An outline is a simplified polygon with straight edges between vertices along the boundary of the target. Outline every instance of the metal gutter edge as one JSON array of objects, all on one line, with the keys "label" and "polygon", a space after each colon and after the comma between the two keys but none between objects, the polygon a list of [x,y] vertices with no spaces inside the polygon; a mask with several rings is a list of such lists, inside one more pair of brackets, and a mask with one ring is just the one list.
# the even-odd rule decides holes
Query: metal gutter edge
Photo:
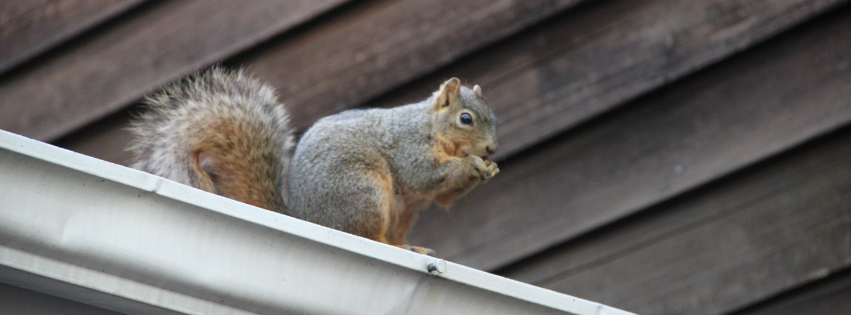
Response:
[{"label": "metal gutter edge", "polygon": [[[386,245],[220,197],[132,169],[99,160],[0,130],[0,282],[124,313],[167,314],[575,314],[632,314],[627,312]],[[428,265],[437,263],[441,272],[430,275]]]}]

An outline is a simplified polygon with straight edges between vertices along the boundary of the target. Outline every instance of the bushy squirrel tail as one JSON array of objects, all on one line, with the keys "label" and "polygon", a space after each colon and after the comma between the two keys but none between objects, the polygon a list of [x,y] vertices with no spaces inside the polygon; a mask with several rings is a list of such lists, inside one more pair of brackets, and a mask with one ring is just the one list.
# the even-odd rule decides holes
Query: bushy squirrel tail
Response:
[{"label": "bushy squirrel tail", "polygon": [[135,155],[132,167],[184,184],[273,211],[283,212],[288,199],[287,174],[295,143],[287,111],[277,98],[274,88],[246,74],[242,70],[230,71],[215,67],[176,82],[145,98],[146,111],[135,120],[129,129],[135,136],[128,149]]}]

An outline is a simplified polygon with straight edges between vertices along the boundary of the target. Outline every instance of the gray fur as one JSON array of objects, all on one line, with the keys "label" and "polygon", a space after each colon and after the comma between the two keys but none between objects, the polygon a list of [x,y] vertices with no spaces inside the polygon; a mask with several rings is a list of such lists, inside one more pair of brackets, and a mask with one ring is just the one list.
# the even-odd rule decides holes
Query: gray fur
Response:
[{"label": "gray fur", "polygon": [[[461,159],[439,163],[430,152],[433,147],[435,132],[441,132],[434,124],[433,106],[435,95],[419,103],[387,109],[350,110],[320,120],[304,134],[297,147],[291,165],[290,184],[292,203],[289,212],[293,216],[362,236],[369,235],[367,231],[359,231],[358,227],[365,226],[357,220],[377,220],[381,213],[372,213],[368,218],[362,218],[363,213],[379,211],[375,203],[382,198],[381,193],[373,183],[362,179],[372,171],[382,169],[390,171],[396,190],[410,191],[421,196],[428,196],[444,181],[450,178],[469,176],[471,166]],[[496,120],[493,113],[473,90],[463,87],[460,92],[460,105],[474,112],[478,118],[478,130],[484,132],[483,136],[496,144],[495,128]],[[436,122],[443,128],[448,122]]]},{"label": "gray fur", "polygon": [[[425,253],[431,250],[404,244],[404,235],[419,210],[430,202],[448,205],[484,180],[499,172],[496,164],[485,159],[496,150],[495,117],[481,97],[481,88],[469,89],[461,86],[457,78],[447,81],[435,95],[419,103],[388,109],[351,110],[319,120],[301,139],[293,154],[293,136],[286,110],[278,101],[273,88],[239,71],[229,72],[219,68],[213,68],[175,83],[146,98],[147,111],[130,128],[135,137],[129,148],[135,155],[134,167],[178,182],[350,233]],[[460,112],[473,114],[475,124],[461,123]]]}]

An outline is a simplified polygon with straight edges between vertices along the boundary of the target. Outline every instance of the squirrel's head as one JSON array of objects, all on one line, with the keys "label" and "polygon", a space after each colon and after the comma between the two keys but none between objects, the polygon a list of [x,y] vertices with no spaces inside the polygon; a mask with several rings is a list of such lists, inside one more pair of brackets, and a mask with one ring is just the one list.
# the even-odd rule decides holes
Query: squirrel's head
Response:
[{"label": "squirrel's head", "polygon": [[496,136],[496,119],[494,114],[482,97],[482,89],[477,85],[472,89],[462,86],[458,78],[452,78],[441,85],[440,89],[435,94],[433,98],[433,128],[444,139],[452,142],[458,150],[465,154],[473,154],[485,158],[495,153],[498,147]]}]

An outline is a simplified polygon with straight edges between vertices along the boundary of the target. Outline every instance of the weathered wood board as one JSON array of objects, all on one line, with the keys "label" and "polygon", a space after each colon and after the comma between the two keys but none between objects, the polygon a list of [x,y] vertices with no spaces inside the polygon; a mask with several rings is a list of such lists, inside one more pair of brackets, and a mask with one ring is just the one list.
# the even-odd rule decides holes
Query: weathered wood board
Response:
[{"label": "weathered wood board", "polygon": [[[621,104],[664,83],[726,57],[769,36],[831,7],[840,1],[786,0],[772,3],[719,0],[701,2],[694,6],[676,5],[679,1],[659,0],[639,2],[619,0],[586,3],[502,42],[492,45],[372,104],[397,104],[426,97],[448,76],[457,76],[485,87],[486,96],[504,122],[499,128],[502,149],[497,155],[504,157]],[[232,66],[247,65],[262,78],[272,80],[281,90],[282,98],[287,100],[297,124],[303,128],[319,117],[364,102],[375,94],[371,89],[386,90],[399,84],[392,76],[404,72],[405,78],[416,77],[415,72],[432,71],[437,65],[408,66],[418,61],[389,50],[405,41],[400,32],[391,32],[380,46],[383,50],[356,41],[357,34],[388,29],[375,27],[368,21],[379,20],[396,21],[394,16],[407,16],[408,21],[425,9],[416,4],[387,4],[379,3],[353,9],[342,21],[333,20],[293,39],[237,58],[227,63]],[[120,129],[124,123],[99,124],[91,130],[76,134],[60,143],[64,147],[119,163],[127,160],[127,153],[120,153],[124,145],[113,147],[90,144],[106,137],[116,144],[128,138]],[[495,11],[504,22],[501,29],[486,23],[465,28],[506,35],[530,18],[508,19],[504,11]],[[549,118],[561,116],[559,124],[549,125],[515,115],[535,115],[542,109]],[[357,86],[359,79],[335,74],[341,71],[363,79],[380,78],[368,87]],[[566,5],[555,6],[533,2],[548,14],[553,14]],[[477,8],[471,3],[461,7],[445,5],[438,12]],[[449,61],[461,54],[457,50],[436,53]],[[540,136],[518,138],[524,127]],[[310,95],[326,100],[300,101],[300,95]],[[382,51],[391,51],[389,59],[374,57]],[[350,64],[354,58],[359,53],[364,62]],[[718,16],[730,16],[725,23],[717,23]],[[550,100],[547,106],[556,112],[544,108],[543,97]],[[581,98],[571,95],[576,91],[584,91]],[[713,34],[712,41],[705,41],[706,34]],[[622,62],[613,62],[605,56],[610,56]],[[333,99],[347,100],[337,105]],[[332,55],[323,57],[317,51]],[[357,73],[379,71],[368,75]],[[325,89],[340,89],[332,93]],[[297,69],[292,72],[279,69]]]},{"label": "weathered wood board", "polygon": [[651,0],[647,1],[598,1],[587,3],[495,46],[484,50],[375,102],[379,105],[399,103],[425,97],[445,78],[455,76],[483,87],[486,97],[501,121],[498,131],[501,149],[494,158],[499,160],[540,142],[639,96],[740,51],[831,8],[842,1],[783,0],[776,1],[709,0],[705,1]]},{"label": "weathered wood board", "polygon": [[[725,314],[795,287],[851,267],[851,173],[851,128],[845,128],[838,134],[812,143],[740,173],[716,184],[648,211],[655,212],[608,228],[584,241],[578,241],[580,248],[595,243],[604,247],[626,246],[587,266],[574,269],[540,283],[549,288],[587,298],[642,314]],[[627,244],[611,244],[625,240],[625,234],[633,234],[642,229],[641,240],[629,240]]]},{"label": "weathered wood board", "polygon": [[493,270],[700,186],[851,122],[851,32],[851,10],[842,9],[841,14],[834,14],[668,87],[662,91],[628,104],[623,108],[503,163],[501,174],[466,197],[451,212],[433,211],[422,215],[409,239],[412,243],[434,248],[442,257],[478,268]]},{"label": "weathered wood board", "polygon": [[329,22],[302,36],[236,60],[229,64],[246,64],[260,77],[268,80],[277,87],[291,110],[295,124],[303,129],[311,125],[317,119],[342,110],[360,106],[366,101],[447,64],[462,56],[515,33],[532,24],[554,15],[585,0],[543,0],[509,1],[474,0],[460,1],[434,0],[408,0],[404,1],[378,1],[348,13],[345,18]]},{"label": "weathered wood board", "polygon": [[[259,77],[269,81],[278,87],[282,98],[290,108],[296,125],[303,129],[322,115],[359,105],[365,100],[433,70],[469,52],[509,36],[530,25],[571,7],[581,1],[525,1],[514,4],[502,2],[484,1],[408,0],[404,1],[375,1],[353,6],[340,18],[330,18],[285,40],[266,44],[226,62],[227,66],[235,67],[246,66]],[[59,141],[59,145],[82,153],[118,163],[127,163],[130,154],[122,151],[130,135],[124,130],[130,115],[109,116],[109,122],[98,123]],[[301,99],[309,96],[321,98],[321,101]]]},{"label": "weathered wood board", "polygon": [[735,315],[844,315],[851,314],[851,268],[829,277],[779,295],[750,307],[733,313]]},{"label": "weathered wood board", "polygon": [[87,30],[136,6],[146,0],[29,0],[25,1],[5,1],[0,4],[0,74],[69,39]]},{"label": "weathered wood board", "polygon": [[40,140],[51,140],[125,107],[160,85],[179,78],[196,69],[229,57],[302,23],[346,1],[342,0],[253,1],[250,6],[238,1],[219,0],[183,0],[161,2],[148,6],[107,30],[93,35],[65,50],[24,69],[0,78],[0,128]]},{"label": "weathered wood board", "polygon": [[[129,105],[156,87],[183,76],[196,69],[232,56],[346,1],[342,0],[255,2],[251,5],[232,1],[171,1],[158,5],[83,45],[40,64],[31,70],[0,81],[0,128],[42,140],[51,141]],[[309,93],[335,100],[345,99],[331,91],[344,91],[350,94],[371,93],[361,85],[367,77],[384,89],[403,83],[395,75],[413,77],[449,62],[458,56],[509,35],[572,4],[578,0],[503,2],[484,1],[408,0],[404,1],[376,1],[352,6],[337,18],[323,19],[289,38],[260,47],[262,52],[243,55],[234,64],[245,63],[259,76],[280,87],[292,107],[302,107],[292,112],[295,117],[320,105],[311,100],[299,102],[300,93]],[[367,72],[380,70],[388,76],[380,78]]]},{"label": "weathered wood board", "polygon": [[484,87],[485,95],[501,120],[499,160],[503,173],[460,202],[453,210],[424,212],[408,241],[437,249],[439,257],[643,314],[849,314],[851,304],[851,140],[851,4],[846,0],[610,0],[452,1],[448,0],[292,1],[157,0],[151,1],[32,0],[0,2],[0,128],[36,137],[76,151],[118,163],[127,163],[128,123],[142,94],[199,68],[219,62],[228,67],[243,66],[278,87],[301,131],[320,117],[350,108],[397,105],[424,99],[444,80],[453,76]]}]

